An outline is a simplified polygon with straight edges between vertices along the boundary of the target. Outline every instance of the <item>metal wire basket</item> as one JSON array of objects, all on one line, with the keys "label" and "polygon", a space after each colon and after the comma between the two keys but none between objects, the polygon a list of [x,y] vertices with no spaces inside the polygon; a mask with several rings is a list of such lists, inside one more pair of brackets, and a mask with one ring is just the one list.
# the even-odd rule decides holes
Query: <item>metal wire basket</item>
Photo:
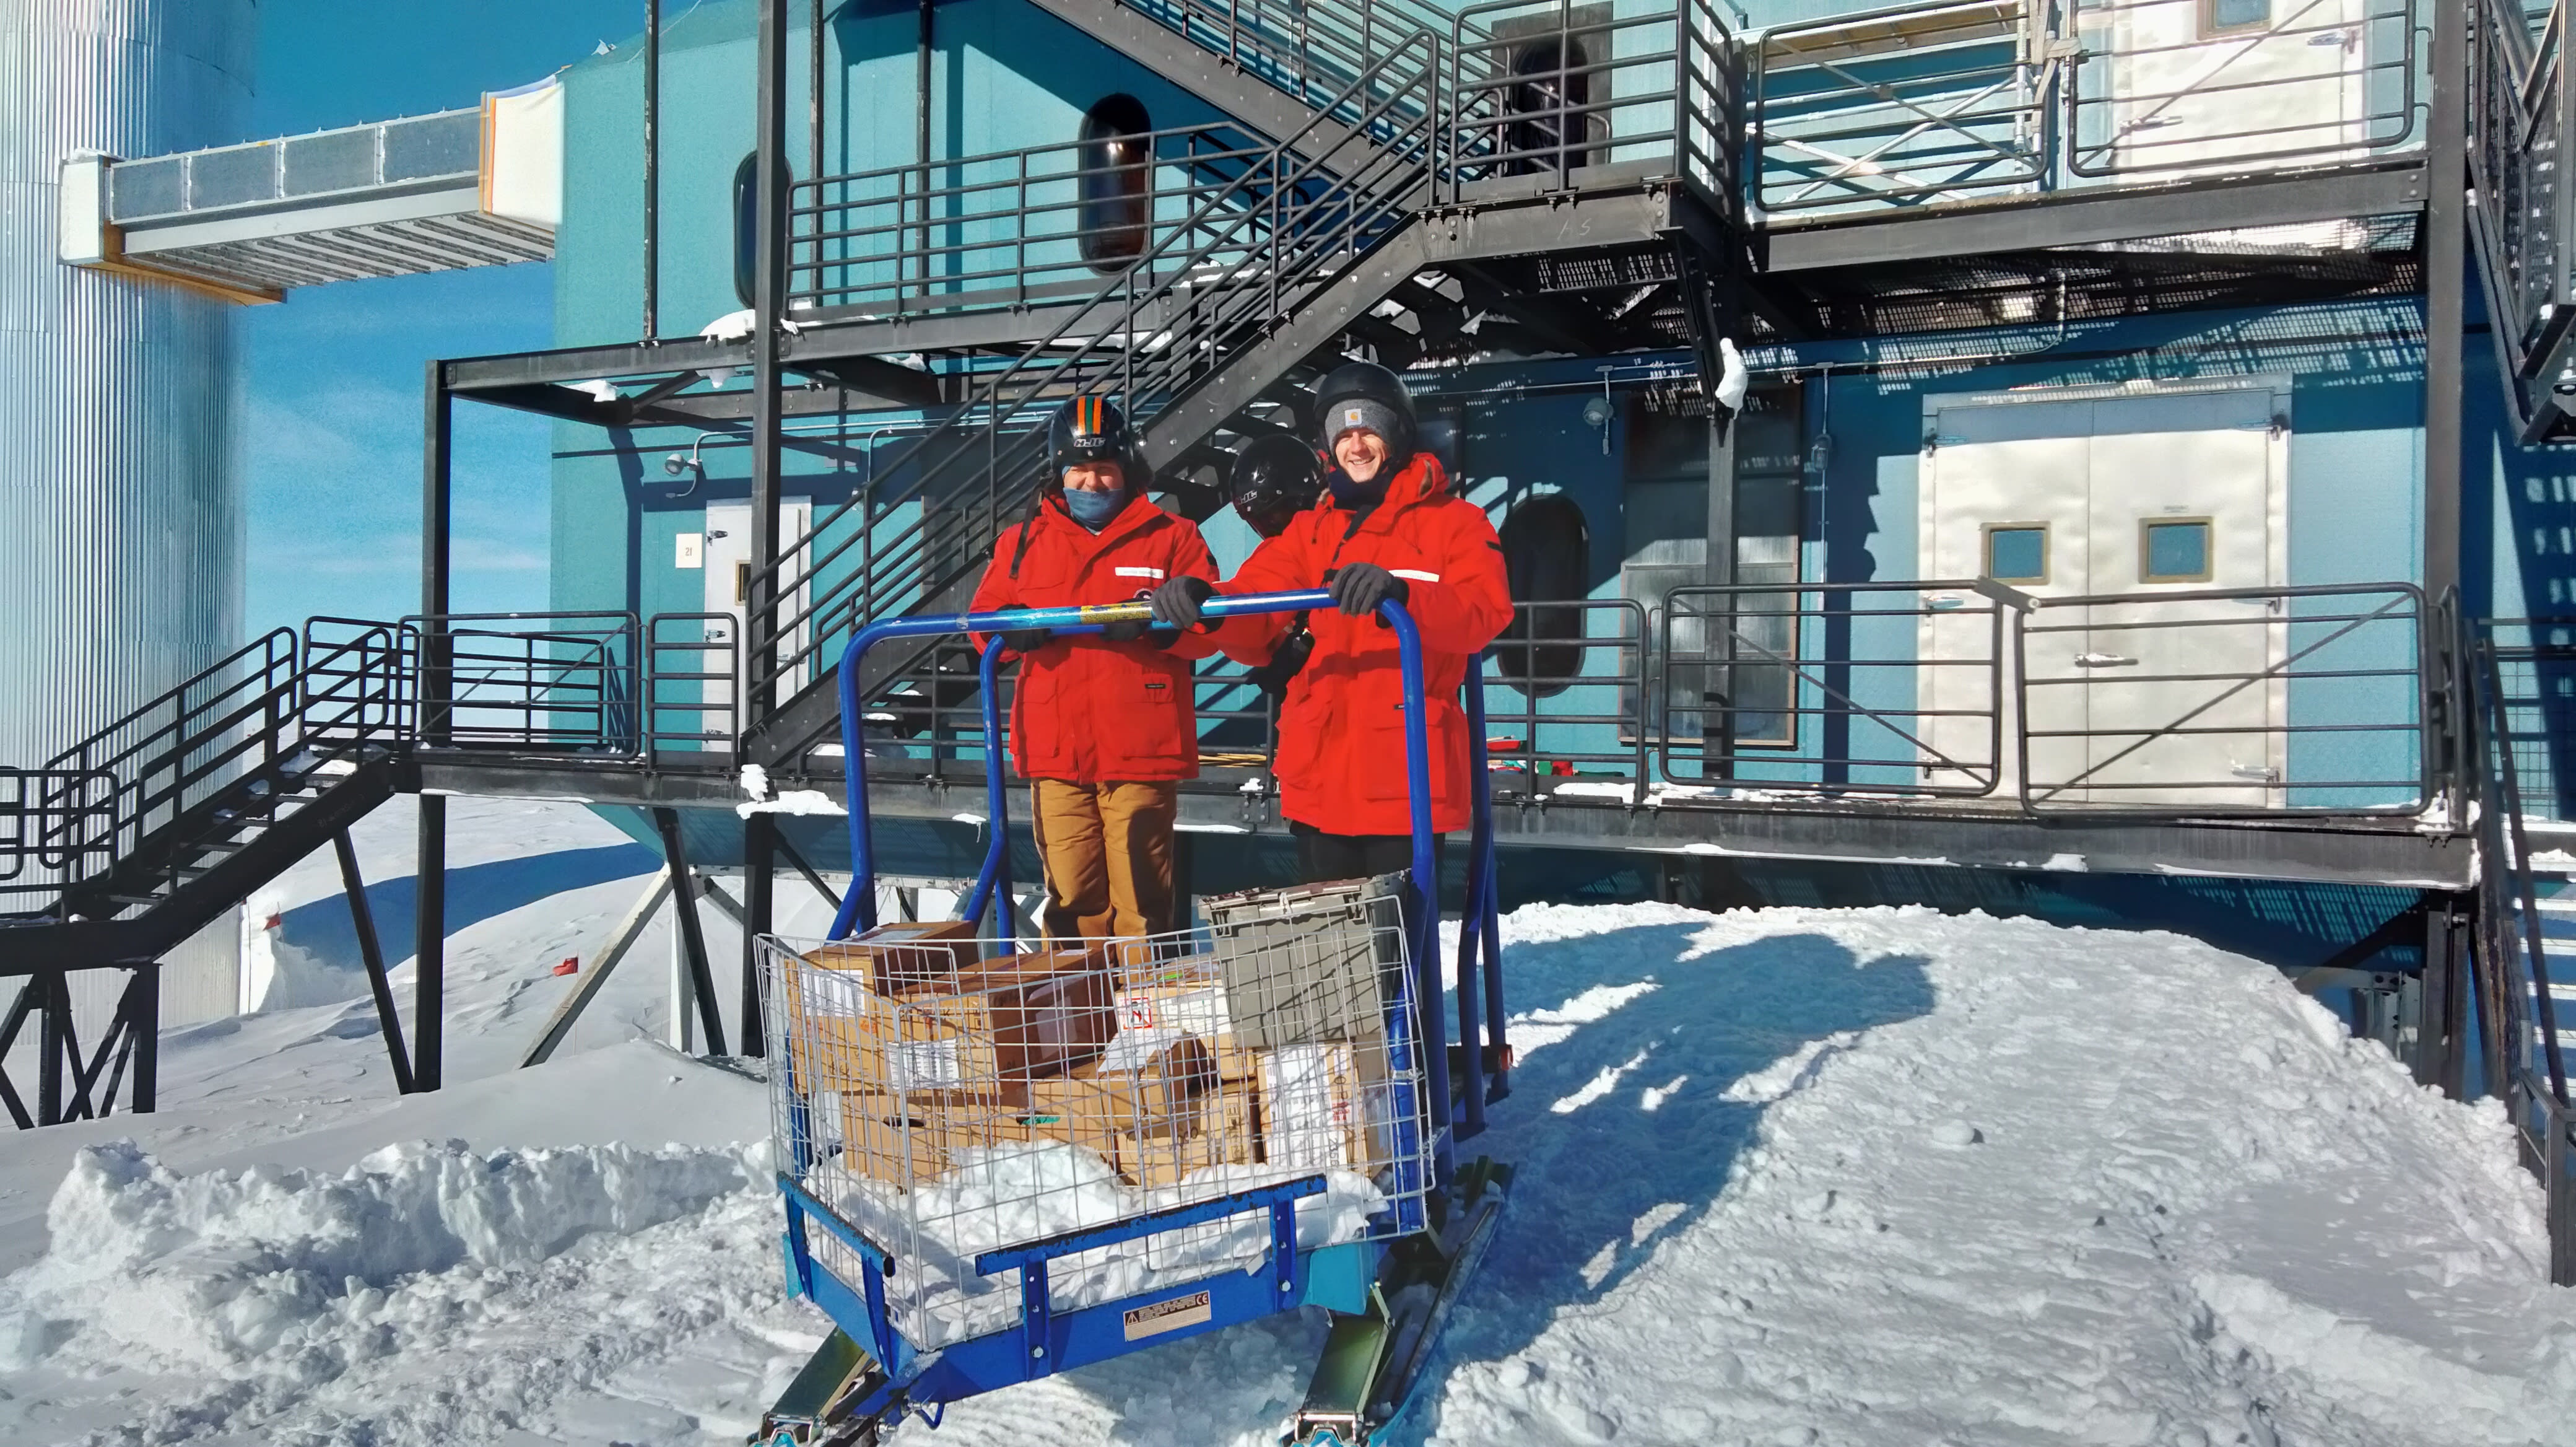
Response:
[{"label": "metal wire basket", "polygon": [[[1398,882],[1392,878],[1212,899],[1207,927],[1081,949],[1019,953],[953,925],[892,925],[840,942],[761,941],[765,1008],[782,1065],[771,1074],[778,1169],[894,1257],[886,1304],[893,1326],[922,1351],[1010,1327],[1022,1316],[1018,1273],[978,1274],[978,1255],[1300,1177],[1323,1176],[1326,1189],[1298,1203],[1299,1248],[1391,1237],[1420,1225],[1434,1142]],[[1049,1302],[1064,1311],[1260,1264],[1272,1248],[1266,1212],[1248,1211],[1058,1258],[1048,1276]],[[862,1278],[857,1256],[828,1235],[813,1242],[817,1262],[847,1283]]]}]

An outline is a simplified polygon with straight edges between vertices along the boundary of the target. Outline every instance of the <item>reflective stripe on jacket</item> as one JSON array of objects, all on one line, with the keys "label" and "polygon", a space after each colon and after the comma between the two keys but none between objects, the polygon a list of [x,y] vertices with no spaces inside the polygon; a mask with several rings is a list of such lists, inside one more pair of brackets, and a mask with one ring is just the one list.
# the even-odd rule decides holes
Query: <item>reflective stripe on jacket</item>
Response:
[{"label": "reflective stripe on jacket", "polygon": [[[1054,638],[1021,660],[1010,724],[1011,761],[1022,776],[1083,783],[1163,781],[1195,777],[1199,770],[1191,660],[1216,651],[1211,640],[1185,635],[1169,651],[1146,641],[1113,643],[1093,634]],[[974,611],[1111,603],[1145,597],[1166,578],[1188,573],[1214,580],[1215,566],[1196,526],[1137,495],[1096,535],[1069,516],[1059,493],[1049,492],[1033,520],[1004,529],[970,607]]]},{"label": "reflective stripe on jacket", "polygon": [[[1406,608],[1419,627],[1424,652],[1434,828],[1442,833],[1465,829],[1470,821],[1470,744],[1458,699],[1468,660],[1501,632],[1513,614],[1501,545],[1482,508],[1450,495],[1447,477],[1432,454],[1419,452],[1390,483],[1383,501],[1357,521],[1328,495],[1257,549],[1219,592],[1237,594],[1318,588],[1327,570],[1355,562],[1373,562],[1407,581]],[[1352,835],[1405,834],[1411,832],[1399,652],[1394,633],[1377,618],[1351,618],[1325,607],[1308,615],[1314,650],[1289,687],[1280,714],[1276,771],[1282,814],[1330,833]],[[1247,662],[1267,659],[1293,614],[1229,619],[1211,633],[1230,655]]]}]

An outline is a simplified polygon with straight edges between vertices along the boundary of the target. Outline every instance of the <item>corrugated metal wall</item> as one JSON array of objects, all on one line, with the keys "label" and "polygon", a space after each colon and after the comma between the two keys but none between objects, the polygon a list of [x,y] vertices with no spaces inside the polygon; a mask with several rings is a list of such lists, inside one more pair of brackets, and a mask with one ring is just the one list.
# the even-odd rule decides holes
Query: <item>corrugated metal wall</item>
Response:
[{"label": "corrugated metal wall", "polygon": [[244,513],[239,480],[234,328],[227,303],[64,267],[56,261],[56,166],[67,153],[87,149],[134,157],[245,139],[257,21],[255,0],[0,0],[0,329],[0,764],[32,765],[216,660],[239,641]]}]

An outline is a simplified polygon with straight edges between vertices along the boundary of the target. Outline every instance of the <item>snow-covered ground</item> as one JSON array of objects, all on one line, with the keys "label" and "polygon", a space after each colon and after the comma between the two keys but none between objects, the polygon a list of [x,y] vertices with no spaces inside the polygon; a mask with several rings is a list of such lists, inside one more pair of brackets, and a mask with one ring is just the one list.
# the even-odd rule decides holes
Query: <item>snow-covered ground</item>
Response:
[{"label": "snow-covered ground", "polygon": [[[1524,908],[1503,925],[1520,1069],[1482,1149],[1518,1164],[1511,1212],[1401,1441],[1467,1443],[2318,1444],[2576,1443],[2576,1295],[2547,1288],[2539,1199],[2494,1108],[2444,1103],[2264,967],[2183,939],[1898,910],[1704,913],[1643,905]],[[781,1298],[760,1086],[657,1045],[667,965],[648,938],[566,1055],[531,1072],[509,1068],[564,988],[545,967],[594,948],[653,862],[586,814],[458,800],[456,861],[496,866],[453,947],[449,1090],[395,1101],[363,994],[176,1033],[165,1045],[162,1114],[16,1136],[0,1163],[0,1442],[498,1444],[736,1442],[822,1332],[813,1313]],[[1282,1317],[957,1406],[937,1434],[909,1424],[898,1442],[1199,1446],[1274,1442],[1323,1336],[1320,1320]],[[396,807],[361,837],[375,877],[408,870],[408,812]],[[503,861],[528,850],[573,893],[539,900]],[[288,882],[281,918],[333,887],[327,859]],[[319,944],[306,964],[319,996],[350,983]],[[737,940],[710,915],[719,955]]]}]

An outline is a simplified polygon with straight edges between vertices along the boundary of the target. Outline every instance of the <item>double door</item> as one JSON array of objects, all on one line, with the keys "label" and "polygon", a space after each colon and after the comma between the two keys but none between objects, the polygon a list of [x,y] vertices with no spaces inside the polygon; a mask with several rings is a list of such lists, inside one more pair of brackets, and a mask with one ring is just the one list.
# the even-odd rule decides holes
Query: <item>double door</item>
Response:
[{"label": "double door", "polygon": [[2026,785],[2038,805],[2277,807],[2285,766],[2287,627],[2277,589],[2287,576],[2285,508],[2289,393],[2285,382],[1964,395],[1927,399],[1918,513],[1922,576],[1933,579],[1988,578],[2040,604],[2020,623],[2017,667],[2010,616],[1991,670],[1972,665],[1992,653],[1986,597],[1932,598],[1919,627],[1922,690],[1929,695],[1925,773],[1934,784],[1982,783],[1966,765],[1988,750],[1985,708],[2000,708],[2001,748],[1991,764],[2003,795]]}]

